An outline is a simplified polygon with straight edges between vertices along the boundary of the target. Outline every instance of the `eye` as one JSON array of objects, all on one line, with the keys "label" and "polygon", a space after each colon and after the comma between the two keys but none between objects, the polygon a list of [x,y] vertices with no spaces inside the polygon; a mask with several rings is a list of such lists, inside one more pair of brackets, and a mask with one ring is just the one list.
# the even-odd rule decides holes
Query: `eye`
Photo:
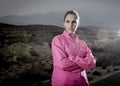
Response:
[{"label": "eye", "polygon": [[78,23],[76,21],[72,21],[72,23]]},{"label": "eye", "polygon": [[67,20],[66,23],[69,23],[71,21]]}]

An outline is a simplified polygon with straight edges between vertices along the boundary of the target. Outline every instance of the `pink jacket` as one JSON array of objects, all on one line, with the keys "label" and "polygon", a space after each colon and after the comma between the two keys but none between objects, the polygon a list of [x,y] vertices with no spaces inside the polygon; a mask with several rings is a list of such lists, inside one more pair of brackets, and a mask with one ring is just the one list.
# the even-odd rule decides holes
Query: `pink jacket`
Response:
[{"label": "pink jacket", "polygon": [[52,75],[52,86],[89,86],[88,81],[85,70],[90,70],[94,69],[96,65],[96,61],[90,49],[84,41],[79,39],[77,34],[71,34],[69,33],[65,30],[62,35],[57,35],[57,36],[53,38],[52,43],[52,47],[53,63],[54,67]]}]

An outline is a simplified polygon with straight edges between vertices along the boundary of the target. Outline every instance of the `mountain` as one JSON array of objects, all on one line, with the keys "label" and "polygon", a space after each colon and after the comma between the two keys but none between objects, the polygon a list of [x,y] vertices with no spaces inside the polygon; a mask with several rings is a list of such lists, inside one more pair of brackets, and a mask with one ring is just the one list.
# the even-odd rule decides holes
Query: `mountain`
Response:
[{"label": "mountain", "polygon": [[58,13],[56,12],[50,12],[45,14],[39,13],[28,15],[20,15],[22,16],[18,15],[12,15],[4,16],[0,17],[0,23],[5,23],[19,25],[24,25],[39,24],[52,25],[61,26],[61,25],[63,21],[62,15],[59,11]]},{"label": "mountain", "polygon": [[[0,19],[0,23],[5,23],[19,25],[24,25],[39,24],[50,25],[61,26],[62,28],[63,24],[63,22],[64,18],[63,20],[64,14],[66,12],[59,11],[61,12],[57,11],[59,12],[55,12],[41,13],[37,13],[26,15],[13,15],[1,16]],[[114,17],[116,16],[120,16],[118,15],[113,14],[115,13],[107,15],[106,13],[106,15],[104,14],[93,15],[91,13],[88,17],[88,14],[84,13],[80,13],[80,22],[82,27],[85,26],[93,26],[102,27],[100,26],[105,27],[113,28],[115,29],[120,28],[119,21],[120,23],[120,17]]]},{"label": "mountain", "polygon": [[16,26],[15,25],[3,23],[0,23],[0,28],[12,27]]}]

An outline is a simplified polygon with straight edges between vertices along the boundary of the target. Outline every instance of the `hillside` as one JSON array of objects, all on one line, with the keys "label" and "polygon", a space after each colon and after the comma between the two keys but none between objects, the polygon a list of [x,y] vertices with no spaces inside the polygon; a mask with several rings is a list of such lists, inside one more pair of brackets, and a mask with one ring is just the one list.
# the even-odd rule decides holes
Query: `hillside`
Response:
[{"label": "hillside", "polygon": [[[22,26],[3,24],[1,22],[0,27],[0,76],[0,84],[1,86],[8,85],[16,86],[20,85],[35,86],[50,86],[51,83],[50,78],[51,78],[52,66],[51,44],[52,38],[58,34],[62,33],[64,29],[60,27],[56,26],[48,25],[20,25]],[[111,69],[115,70],[114,66],[120,66],[120,60],[119,55],[120,57],[120,53],[119,49],[120,49],[119,41],[120,43],[119,30],[104,28],[89,26],[91,27],[79,27],[77,33],[80,34],[80,38],[86,41],[91,48],[93,52],[93,53],[97,59],[97,66],[96,70],[89,72],[88,70],[88,73],[89,81],[93,81],[97,78],[101,77],[105,74],[113,72],[115,71],[109,70],[110,72],[105,72],[103,73],[104,69],[104,67],[106,71],[108,71],[109,67],[110,66],[114,67]],[[102,73],[102,75],[98,77],[98,75],[100,74],[96,75],[96,71],[97,70],[97,73]],[[93,75],[94,73],[95,72],[95,75]],[[116,69],[119,70],[119,68]]]}]

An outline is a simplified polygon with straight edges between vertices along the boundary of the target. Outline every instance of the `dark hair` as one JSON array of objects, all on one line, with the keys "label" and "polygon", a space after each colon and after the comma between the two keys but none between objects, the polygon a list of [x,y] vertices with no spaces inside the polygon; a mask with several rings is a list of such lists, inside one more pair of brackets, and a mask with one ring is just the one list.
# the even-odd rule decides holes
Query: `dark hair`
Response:
[{"label": "dark hair", "polygon": [[75,10],[70,10],[68,11],[67,11],[64,17],[64,22],[65,20],[65,19],[68,14],[72,14],[76,16],[78,21],[80,18],[78,14]]}]

